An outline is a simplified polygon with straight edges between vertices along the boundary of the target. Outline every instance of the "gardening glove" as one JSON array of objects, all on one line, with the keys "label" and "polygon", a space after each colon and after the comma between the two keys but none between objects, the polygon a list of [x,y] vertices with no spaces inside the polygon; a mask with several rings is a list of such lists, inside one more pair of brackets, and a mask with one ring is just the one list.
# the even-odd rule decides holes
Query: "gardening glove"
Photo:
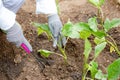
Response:
[{"label": "gardening glove", "polygon": [[25,0],[2,0],[4,7],[11,11],[15,13],[17,13],[20,8],[23,4]]},{"label": "gardening glove", "polygon": [[15,23],[11,28],[6,31],[7,35],[7,39],[8,41],[13,43],[14,44],[18,47],[22,46],[20,47],[24,46],[23,47],[25,51],[26,47],[28,48],[31,53],[32,49],[32,48],[30,44],[26,39],[23,34],[23,32],[20,25],[16,22]]},{"label": "gardening glove", "polygon": [[58,46],[56,45],[59,44],[59,46],[65,46],[66,42],[66,38],[61,34],[62,25],[63,26],[61,21],[58,15],[56,14],[48,16],[48,24],[53,36],[53,47],[54,47]]}]

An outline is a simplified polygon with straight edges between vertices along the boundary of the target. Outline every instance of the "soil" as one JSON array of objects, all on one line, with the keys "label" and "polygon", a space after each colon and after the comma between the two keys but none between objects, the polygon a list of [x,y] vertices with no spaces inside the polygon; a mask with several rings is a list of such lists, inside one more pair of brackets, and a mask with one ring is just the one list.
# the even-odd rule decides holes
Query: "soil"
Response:
[{"label": "soil", "polygon": [[[5,34],[1,31],[0,32],[0,80],[81,80],[82,71],[83,67],[83,57],[84,43],[82,40],[78,39],[70,39],[67,44],[66,49],[66,53],[68,57],[68,63],[65,63],[63,58],[60,57],[56,55],[52,55],[48,58],[47,59],[40,57],[39,58],[43,59],[48,61],[48,63],[44,63],[45,67],[41,66],[41,64],[38,64],[35,58],[30,54],[28,54],[20,48],[18,48],[7,41],[6,38]],[[37,35],[37,29],[31,24],[32,22],[47,23],[47,19],[45,15],[36,15],[35,12],[35,0],[26,0],[25,4],[22,7],[17,14],[17,20],[22,26],[23,31],[25,36],[31,44],[33,47],[33,54],[38,57],[38,53],[37,50],[41,49],[45,49],[59,53],[61,52],[57,49],[52,48],[52,40],[48,41],[47,37],[44,34],[40,36]],[[73,22],[78,22],[82,21],[87,22],[88,18],[89,18],[96,15],[97,14],[97,10],[90,4],[85,0],[61,0],[59,1],[60,9],[60,13],[61,11],[60,17],[64,25],[68,20],[69,19]],[[116,18],[120,18],[120,8],[118,3],[113,0],[105,0],[105,4],[102,8],[106,18],[110,18],[111,19]],[[118,56],[115,52],[111,53],[109,52],[109,48],[107,47],[100,55],[97,59],[97,60],[99,64],[99,67],[105,74],[106,70],[105,68],[112,62],[119,57]],[[109,33],[115,40],[116,41],[119,48],[120,50],[120,26],[109,31]],[[92,57],[92,53],[90,59],[90,61]]]}]

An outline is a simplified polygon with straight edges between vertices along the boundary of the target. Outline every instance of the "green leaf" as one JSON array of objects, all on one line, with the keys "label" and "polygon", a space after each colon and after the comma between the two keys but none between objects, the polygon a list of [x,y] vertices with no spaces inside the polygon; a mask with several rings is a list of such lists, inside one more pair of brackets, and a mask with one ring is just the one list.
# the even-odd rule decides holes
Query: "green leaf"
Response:
[{"label": "green leaf", "polygon": [[[82,22],[74,24],[69,21],[70,22],[66,23],[62,29],[62,33],[65,37],[66,36],[73,38],[80,38],[80,32],[85,32],[89,31],[89,33],[92,31],[87,23]],[[85,36],[87,35],[82,35]]]},{"label": "green leaf", "polygon": [[111,24],[109,23],[111,23],[109,19],[108,18],[105,20],[104,27],[105,31],[107,32],[110,28]]},{"label": "green leaf", "polygon": [[64,23],[64,27],[62,29],[62,33],[64,36],[68,36],[68,38],[72,31],[73,30],[71,30],[73,26],[72,22],[68,21],[65,25]]},{"label": "green leaf", "polygon": [[96,32],[97,32],[98,29],[97,26],[98,23],[97,22],[96,17],[92,18],[91,17],[88,21],[88,24],[93,31]]},{"label": "green leaf", "polygon": [[85,39],[87,39],[89,36],[90,38],[91,32],[83,30],[83,31],[80,32],[80,38]]},{"label": "green leaf", "polygon": [[99,6],[99,0],[90,0],[88,1],[97,7]]},{"label": "green leaf", "polygon": [[85,30],[86,31],[92,31],[87,23],[83,22],[79,22],[81,23],[77,23],[74,25],[76,28],[76,30],[80,32]]},{"label": "green leaf", "polygon": [[107,75],[104,75],[101,70],[98,70],[98,71],[95,76],[96,79],[103,80],[107,80]]},{"label": "green leaf", "polygon": [[34,21],[33,25],[38,28],[38,32],[41,33],[41,32],[44,33],[42,32],[48,33],[46,34],[52,36],[52,34],[49,28],[48,24],[43,24],[35,23]]},{"label": "green leaf", "polygon": [[102,42],[104,43],[98,44],[95,48],[95,58],[98,56],[101,51],[105,48],[107,43],[106,42]]},{"label": "green leaf", "polygon": [[108,75],[108,80],[117,80],[120,75],[120,58],[116,60],[113,62],[113,63],[109,65],[107,69]]},{"label": "green leaf", "polygon": [[105,42],[105,37],[101,38],[95,37],[94,41],[97,45],[98,44]]},{"label": "green leaf", "polygon": [[103,31],[98,31],[96,32],[92,32],[92,33],[95,37],[102,38],[106,36],[106,33]]},{"label": "green leaf", "polygon": [[91,44],[87,38],[85,41],[85,45],[84,54],[86,59],[88,59],[90,53],[92,49]]},{"label": "green leaf", "polygon": [[103,4],[105,1],[106,0],[89,0],[90,4],[91,3],[98,8],[100,8]]},{"label": "green leaf", "polygon": [[104,24],[104,28],[106,32],[110,30],[111,28],[118,27],[120,24],[120,19],[114,19],[111,21],[108,19],[107,18]]},{"label": "green leaf", "polygon": [[91,63],[90,61],[89,71],[90,69],[92,79],[94,79],[97,72],[98,72],[98,68],[97,70],[98,66],[97,62],[92,61]]},{"label": "green leaf", "polygon": [[38,31],[38,35],[41,35],[43,33],[45,33],[43,32],[45,31],[40,28],[38,28],[37,31]]},{"label": "green leaf", "polygon": [[50,55],[54,53],[54,52],[49,51],[47,50],[41,49],[37,51],[40,52],[41,55],[45,57],[49,57]]},{"label": "green leaf", "polygon": [[50,31],[49,26],[48,28],[48,24],[44,24],[36,23],[34,22],[33,24],[35,27],[43,29],[45,31]]},{"label": "green leaf", "polygon": [[101,80],[103,77],[102,71],[100,70],[98,70],[97,74],[95,76],[96,79],[100,79]]},{"label": "green leaf", "polygon": [[120,24],[120,19],[113,19],[111,22],[111,27],[118,27]]},{"label": "green leaf", "polygon": [[65,36],[67,36],[71,38],[80,38],[80,35],[77,29],[79,27],[74,26],[70,21],[66,23],[62,29],[62,34]]},{"label": "green leaf", "polygon": [[102,6],[105,2],[105,0],[100,0],[99,4],[100,3],[99,5]]}]

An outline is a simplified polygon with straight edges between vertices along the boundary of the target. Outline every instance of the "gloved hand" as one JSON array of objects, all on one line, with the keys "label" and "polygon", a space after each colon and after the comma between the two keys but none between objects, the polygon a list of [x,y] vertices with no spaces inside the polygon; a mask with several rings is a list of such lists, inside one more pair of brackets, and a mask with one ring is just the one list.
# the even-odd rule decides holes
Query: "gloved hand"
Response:
[{"label": "gloved hand", "polygon": [[61,34],[61,30],[62,26],[63,26],[61,21],[58,15],[57,14],[53,14],[55,15],[48,16],[48,24],[53,36],[53,47],[54,47],[58,46],[56,45],[59,44],[59,46],[65,46],[66,42],[66,38]]},{"label": "gloved hand", "polygon": [[32,51],[32,48],[30,44],[26,39],[23,34],[21,27],[16,21],[15,23],[11,28],[6,31],[7,35],[7,39],[8,41],[13,43],[14,44],[18,47],[19,47],[23,44],[25,44],[30,51]]}]

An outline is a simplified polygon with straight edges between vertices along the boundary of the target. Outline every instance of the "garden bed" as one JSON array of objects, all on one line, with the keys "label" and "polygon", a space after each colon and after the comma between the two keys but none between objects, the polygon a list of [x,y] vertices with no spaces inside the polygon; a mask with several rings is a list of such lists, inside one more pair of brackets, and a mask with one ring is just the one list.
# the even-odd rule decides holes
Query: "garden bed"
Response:
[{"label": "garden bed", "polygon": [[[41,70],[42,68],[38,66],[38,64],[32,55],[27,54],[21,49],[16,48],[15,46],[7,42],[5,38],[7,38],[4,36],[6,35],[1,32],[0,33],[0,59],[0,80],[81,80],[81,78],[83,67],[83,59],[84,43],[82,40],[78,39],[70,39],[67,44],[66,48],[66,52],[68,57],[68,61],[67,65],[64,61],[64,59],[56,55],[52,55],[47,59],[52,61],[54,62],[49,64],[51,65],[46,65],[43,71],[41,73]],[[30,4],[35,3],[35,1],[31,0],[32,1],[26,0],[26,2],[17,14],[17,20],[22,26],[24,33],[26,37],[29,41],[33,47],[34,53],[32,53],[38,55],[37,50],[41,49],[45,49],[59,53],[60,53],[60,51],[52,47],[52,41],[48,41],[47,37],[44,34],[40,36],[37,35],[37,30],[34,26],[30,24],[32,22],[47,23],[47,17],[46,19],[45,15],[36,15],[35,12],[35,5],[31,6],[28,5],[32,5]],[[69,18],[73,23],[82,21],[87,22],[88,18],[95,16],[97,14],[97,10],[89,3],[85,0],[60,0],[59,4],[61,13],[60,16],[63,23],[63,24],[67,22]],[[107,47],[100,55],[98,59],[97,57],[97,60],[99,64],[99,68],[102,69],[102,70],[105,74],[106,72],[105,68],[112,62],[116,59],[118,58],[118,56],[115,52],[111,53],[109,52],[109,48]],[[120,12],[119,5],[118,5],[113,1],[115,0],[106,0],[106,1],[103,7],[103,11],[105,15],[105,17],[107,17],[111,19],[116,18],[120,18]],[[108,33],[115,39],[119,48],[120,50],[120,27],[113,29]],[[91,56],[89,60],[94,56],[91,53],[90,57]]]}]

